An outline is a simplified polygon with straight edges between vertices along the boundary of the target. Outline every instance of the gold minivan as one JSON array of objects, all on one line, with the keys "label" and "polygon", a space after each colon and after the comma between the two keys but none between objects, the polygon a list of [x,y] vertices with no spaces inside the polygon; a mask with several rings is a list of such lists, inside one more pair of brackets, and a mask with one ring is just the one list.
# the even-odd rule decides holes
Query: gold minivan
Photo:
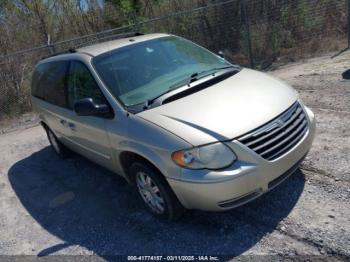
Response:
[{"label": "gold minivan", "polygon": [[47,133],[49,141],[57,154],[65,157],[70,150],[80,154],[124,177],[134,187],[147,208],[156,215],[168,219],[176,219],[186,209],[196,209],[212,211],[224,211],[249,202],[278,185],[294,172],[311,147],[315,132],[315,116],[300,100],[296,91],[286,84],[266,74],[231,64],[223,58],[188,40],[168,34],[150,34],[146,35],[130,35],[124,38],[84,47],[44,59],[37,65],[33,75],[32,88],[32,101],[40,116],[41,122]]}]

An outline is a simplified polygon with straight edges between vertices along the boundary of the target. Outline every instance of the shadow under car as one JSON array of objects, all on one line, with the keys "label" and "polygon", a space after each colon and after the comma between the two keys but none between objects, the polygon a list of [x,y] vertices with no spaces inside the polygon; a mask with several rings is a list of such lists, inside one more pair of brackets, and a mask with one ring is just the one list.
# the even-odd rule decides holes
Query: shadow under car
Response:
[{"label": "shadow under car", "polygon": [[250,203],[227,212],[221,213],[211,213],[196,211],[187,212],[178,222],[168,222],[159,220],[148,213],[143,207],[133,190],[124,179],[112,173],[82,157],[76,155],[67,160],[59,159],[51,148],[47,147],[16,163],[10,169],[8,174],[10,182],[19,199],[32,217],[51,234],[61,238],[63,243],[53,246],[43,247],[37,255],[44,256],[54,253],[72,245],[78,245],[92,251],[97,255],[107,258],[114,255],[224,255],[228,257],[233,257],[241,254],[252,247],[266,234],[273,231],[281,220],[287,216],[296,204],[303,190],[305,181],[304,175],[299,169],[283,183],[273,190]]}]

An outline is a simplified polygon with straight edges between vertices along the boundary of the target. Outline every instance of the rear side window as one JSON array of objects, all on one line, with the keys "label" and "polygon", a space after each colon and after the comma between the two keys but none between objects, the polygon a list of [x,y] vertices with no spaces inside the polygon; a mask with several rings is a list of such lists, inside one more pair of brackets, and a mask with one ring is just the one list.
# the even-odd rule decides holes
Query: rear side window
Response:
[{"label": "rear side window", "polygon": [[33,75],[32,86],[32,92],[33,96],[40,98],[46,101],[55,105],[64,107],[66,106],[65,91],[65,78],[69,62],[65,61],[58,61],[56,62],[52,62],[39,65],[36,69]]},{"label": "rear side window", "polygon": [[105,104],[106,102],[104,97],[95,80],[91,74],[89,69],[82,63],[77,61],[72,61],[70,67],[68,77],[68,84],[67,88],[68,94],[68,104],[69,108],[73,108],[75,102],[80,99],[87,98],[92,98],[96,104]]},{"label": "rear side window", "polygon": [[40,85],[40,79],[41,79],[44,72],[44,67],[46,67],[42,64],[35,69],[35,70],[32,77],[32,95],[38,98],[43,99],[44,99],[44,86],[42,85]]}]

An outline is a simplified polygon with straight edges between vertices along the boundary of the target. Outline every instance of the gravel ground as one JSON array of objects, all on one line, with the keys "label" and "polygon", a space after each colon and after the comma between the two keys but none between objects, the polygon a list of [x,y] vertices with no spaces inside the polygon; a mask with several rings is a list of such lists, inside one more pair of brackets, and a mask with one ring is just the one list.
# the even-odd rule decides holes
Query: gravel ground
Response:
[{"label": "gravel ground", "polygon": [[138,202],[131,189],[123,179],[79,156],[66,160],[59,159],[48,146],[48,142],[41,127],[31,125],[0,135],[0,249],[0,255],[33,255],[37,256],[60,255],[95,255],[108,260],[110,255],[126,254],[151,255],[159,254],[174,255],[225,255],[230,258],[239,255],[274,255],[287,256],[304,255],[310,258],[324,258],[331,255],[343,260],[350,259],[350,82],[341,80],[340,74],[350,67],[350,52],[333,59],[323,57],[278,68],[270,73],[285,80],[299,90],[302,100],[315,111],[318,122],[317,136],[313,148],[300,169],[280,186],[258,199],[246,205],[225,213],[207,213],[196,211],[187,212],[180,221],[173,223],[161,222],[147,213]]},{"label": "gravel ground", "polygon": [[21,129],[25,129],[39,125],[38,124],[38,115],[33,112],[29,112],[23,114],[16,118],[5,119],[1,119],[0,122],[0,135],[3,134],[15,131]]}]

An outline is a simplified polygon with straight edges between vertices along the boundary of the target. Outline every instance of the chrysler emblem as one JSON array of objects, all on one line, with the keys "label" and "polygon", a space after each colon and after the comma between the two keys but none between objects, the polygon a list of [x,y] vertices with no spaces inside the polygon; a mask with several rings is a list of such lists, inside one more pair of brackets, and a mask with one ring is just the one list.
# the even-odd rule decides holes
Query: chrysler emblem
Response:
[{"label": "chrysler emblem", "polygon": [[278,119],[276,122],[276,124],[278,127],[282,127],[284,125],[284,121],[282,119]]}]

